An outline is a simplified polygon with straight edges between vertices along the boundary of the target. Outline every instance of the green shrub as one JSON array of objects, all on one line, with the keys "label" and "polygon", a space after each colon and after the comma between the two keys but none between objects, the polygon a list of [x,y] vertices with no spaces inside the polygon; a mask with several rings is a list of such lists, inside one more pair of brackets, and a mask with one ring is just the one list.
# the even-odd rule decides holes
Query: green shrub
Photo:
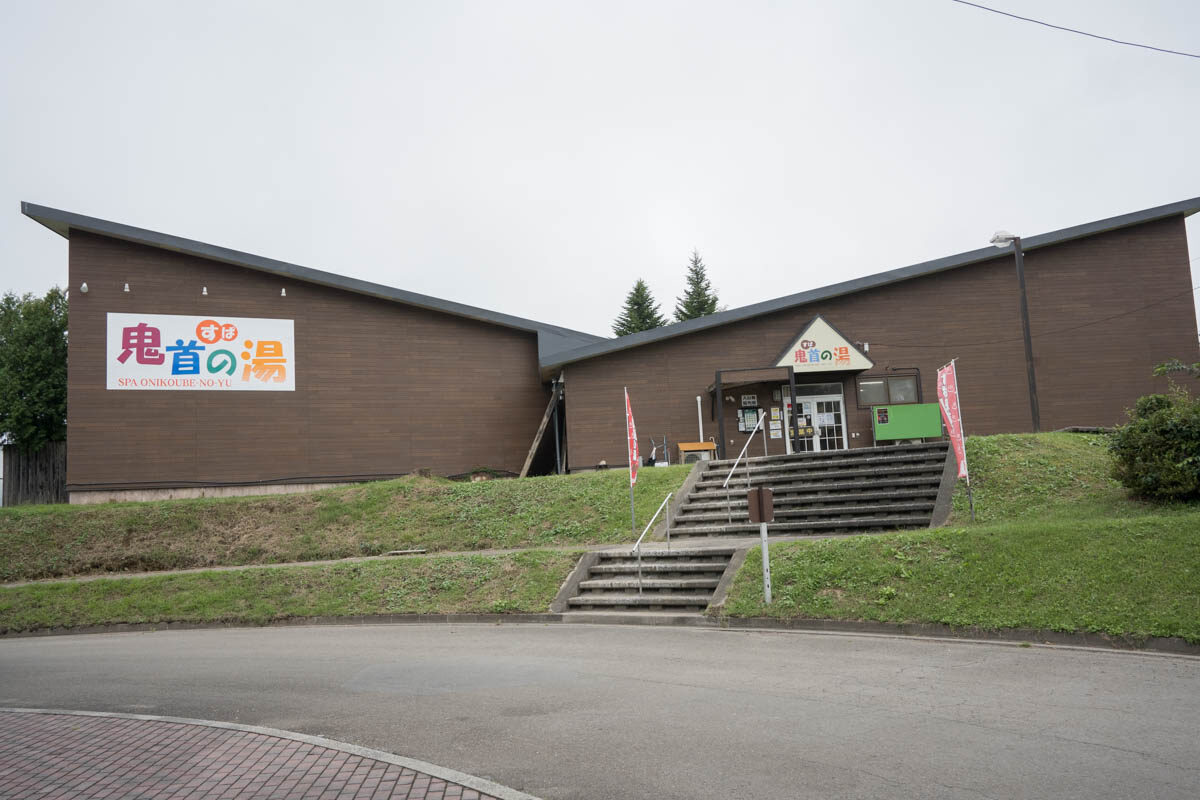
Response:
[{"label": "green shrub", "polygon": [[1172,399],[1169,395],[1161,394],[1154,394],[1141,397],[1136,401],[1132,414],[1133,418],[1146,418],[1158,411],[1165,409],[1170,408],[1172,404]]},{"label": "green shrub", "polygon": [[1117,428],[1111,437],[1110,448],[1114,456],[1113,475],[1124,486],[1139,497],[1162,500],[1200,500],[1200,398],[1193,398],[1183,388],[1173,387],[1168,395],[1151,395],[1140,398],[1130,413],[1130,423]]}]

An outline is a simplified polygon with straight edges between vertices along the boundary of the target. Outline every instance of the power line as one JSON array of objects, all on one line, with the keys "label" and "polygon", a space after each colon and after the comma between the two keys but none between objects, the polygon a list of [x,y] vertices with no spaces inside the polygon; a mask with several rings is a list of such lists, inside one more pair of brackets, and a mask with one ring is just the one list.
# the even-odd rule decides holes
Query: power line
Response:
[{"label": "power line", "polygon": [[[1133,314],[1155,306],[1175,300],[1182,296],[1200,291],[1200,285],[1187,290],[1139,307],[1103,318],[1090,321],[1079,325],[1033,334],[1032,339],[1069,332]],[[914,349],[943,349],[947,346],[943,344],[936,345],[880,342],[870,342],[879,346]],[[1023,336],[1009,338],[956,344],[957,347],[968,347],[985,346],[1023,341]]]},{"label": "power line", "polygon": [[1192,53],[1167,49],[1108,37],[1054,24],[1031,18],[1018,15],[964,0],[950,0],[957,3],[1011,18],[1036,24],[1055,29],[1117,44],[1136,47],[1164,53],[1200,59],[1200,55]]}]

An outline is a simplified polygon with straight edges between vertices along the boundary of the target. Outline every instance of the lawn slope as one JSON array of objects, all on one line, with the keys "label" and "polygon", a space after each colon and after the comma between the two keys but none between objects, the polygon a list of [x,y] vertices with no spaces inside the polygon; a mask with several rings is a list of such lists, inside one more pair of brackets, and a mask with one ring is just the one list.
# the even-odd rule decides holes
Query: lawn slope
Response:
[{"label": "lawn slope", "polygon": [[527,551],[513,554],[436,556],[298,567],[256,568],[137,578],[118,578],[68,583],[50,583],[0,588],[0,633],[115,623],[222,622],[261,624],[289,618],[391,614],[545,612],[578,558],[579,552]]},{"label": "lawn slope", "polygon": [[[184,500],[87,506],[43,506],[0,509],[0,582],[89,574],[321,560],[380,554],[393,550],[421,548],[434,552],[631,542],[627,473],[623,469],[574,475],[466,483],[418,476],[304,494],[241,498]],[[647,520],[668,492],[679,488],[691,467],[642,469],[635,494],[639,519]]]},{"label": "lawn slope", "polygon": [[1158,506],[1130,500],[1108,476],[1109,460],[1103,437],[1078,434],[1046,434],[969,438],[968,457],[973,477],[978,522],[969,524],[964,491],[958,493],[950,526],[938,530],[771,545],[773,604],[763,604],[759,554],[749,555],[721,612],[726,615],[938,623],[994,629],[1015,628],[1100,632],[1129,636],[1175,636],[1200,643],[1200,509],[1194,506]]}]

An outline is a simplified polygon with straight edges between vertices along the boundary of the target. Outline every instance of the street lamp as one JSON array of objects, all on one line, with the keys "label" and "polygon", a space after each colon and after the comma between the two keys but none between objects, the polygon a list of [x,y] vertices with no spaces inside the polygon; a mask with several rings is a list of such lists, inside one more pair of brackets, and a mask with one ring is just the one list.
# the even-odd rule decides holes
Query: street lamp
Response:
[{"label": "street lamp", "polygon": [[1023,251],[1020,237],[1002,230],[995,233],[989,242],[999,249],[1012,244],[1014,252],[1019,291],[1020,307],[1024,342],[1031,415],[1034,433],[1040,432],[1040,414],[1036,384],[1027,297],[1023,263]]}]

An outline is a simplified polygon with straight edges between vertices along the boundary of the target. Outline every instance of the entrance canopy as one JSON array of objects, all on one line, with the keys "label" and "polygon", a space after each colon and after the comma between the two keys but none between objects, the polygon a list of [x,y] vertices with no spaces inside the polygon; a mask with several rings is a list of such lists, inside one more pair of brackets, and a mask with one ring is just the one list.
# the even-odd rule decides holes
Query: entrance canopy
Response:
[{"label": "entrance canopy", "polygon": [[[790,379],[790,372],[786,368],[787,364],[782,367],[763,368],[729,369],[719,370],[720,386],[727,388],[734,388],[741,386],[764,383],[788,383]],[[710,395],[714,393],[718,384],[714,382],[708,386],[706,390]]]},{"label": "entrance canopy", "polygon": [[[724,396],[726,391],[759,384],[783,384],[775,393],[777,403],[787,399],[786,409],[777,408],[771,413],[801,414],[797,401],[797,383],[804,384],[810,396],[818,386],[836,386],[825,393],[839,398],[815,398],[837,408],[819,411],[812,402],[809,417],[817,418],[836,417],[837,423],[822,423],[831,427],[840,426],[838,435],[844,439],[845,421],[840,380],[845,374],[862,372],[874,367],[873,361],[850,340],[822,317],[817,314],[778,356],[773,366],[718,370],[708,392],[713,397],[712,410],[717,420],[721,438],[718,446],[721,457],[727,457],[724,410],[725,403],[732,403],[735,407],[747,405],[757,398],[752,394]],[[771,421],[771,438],[780,438],[781,434],[793,440],[788,452],[802,450],[799,424],[789,428],[779,419]],[[743,421],[739,416],[738,429],[743,431]],[[837,381],[834,385],[822,382]]]}]

